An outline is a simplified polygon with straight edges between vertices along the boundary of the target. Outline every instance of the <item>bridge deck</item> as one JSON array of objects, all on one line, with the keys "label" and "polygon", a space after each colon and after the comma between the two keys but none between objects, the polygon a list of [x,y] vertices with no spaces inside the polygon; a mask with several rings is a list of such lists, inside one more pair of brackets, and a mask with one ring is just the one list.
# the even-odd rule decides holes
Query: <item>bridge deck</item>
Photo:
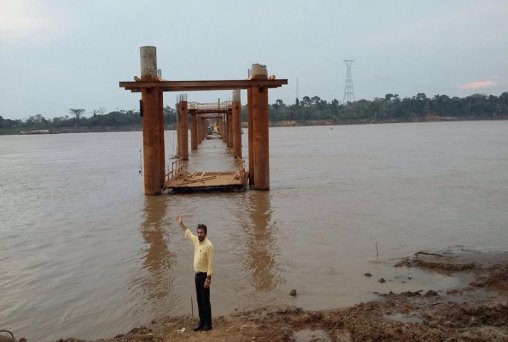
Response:
[{"label": "bridge deck", "polygon": [[244,191],[246,187],[248,174],[244,171],[240,170],[232,170],[228,171],[206,172],[207,171],[190,173],[186,172],[180,173],[172,179],[166,180],[164,187],[174,192],[186,192],[209,191]]},{"label": "bridge deck", "polygon": [[245,169],[245,161],[232,158],[231,149],[227,147],[219,135],[214,134],[209,136],[201,142],[198,149],[191,151],[188,161],[183,161],[177,160],[172,163],[171,169],[165,178],[164,189],[173,193],[198,192],[229,191],[244,191],[247,187],[248,173]]}]

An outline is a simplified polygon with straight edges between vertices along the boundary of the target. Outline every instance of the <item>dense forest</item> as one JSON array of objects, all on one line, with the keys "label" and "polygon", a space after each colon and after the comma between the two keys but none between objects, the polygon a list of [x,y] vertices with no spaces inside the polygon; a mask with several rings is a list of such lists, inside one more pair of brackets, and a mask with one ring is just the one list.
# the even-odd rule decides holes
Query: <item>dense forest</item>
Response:
[{"label": "dense forest", "polygon": [[270,119],[274,121],[297,120],[295,121],[323,120],[334,121],[338,123],[357,122],[418,121],[425,120],[454,119],[481,119],[504,118],[508,117],[508,92],[504,92],[499,97],[491,95],[490,96],[477,94],[463,98],[455,97],[451,98],[446,95],[439,95],[429,98],[423,93],[419,93],[415,96],[401,99],[397,94],[386,94],[384,98],[376,98],[372,101],[362,100],[351,103],[341,104],[336,100],[329,102],[322,100],[317,96],[311,97],[305,96],[301,100],[297,99],[295,104],[289,106],[278,100],[270,106]]},{"label": "dense forest", "polygon": [[[299,125],[324,123],[332,124],[419,121],[485,119],[508,118],[508,92],[504,92],[499,96],[477,94],[462,98],[439,95],[429,98],[423,93],[419,93],[415,96],[401,99],[397,94],[386,94],[384,98],[376,98],[371,101],[364,99],[350,103],[342,104],[334,98],[330,103],[317,96],[304,96],[301,100],[297,98],[294,104],[288,105],[278,98],[269,108],[271,122],[275,125],[294,124]],[[55,132],[73,132],[123,130],[138,130],[141,126],[141,118],[139,112],[131,110],[118,110],[107,113],[103,110],[95,110],[87,115],[84,109],[71,109],[68,115],[47,119],[40,114],[32,116],[25,120],[17,120],[5,119],[0,115],[0,134],[16,134],[23,130],[47,130]],[[175,109],[166,106],[164,110],[164,121],[167,128],[174,128],[176,121],[176,114]],[[246,107],[244,106],[242,112],[245,121],[246,115]]]}]

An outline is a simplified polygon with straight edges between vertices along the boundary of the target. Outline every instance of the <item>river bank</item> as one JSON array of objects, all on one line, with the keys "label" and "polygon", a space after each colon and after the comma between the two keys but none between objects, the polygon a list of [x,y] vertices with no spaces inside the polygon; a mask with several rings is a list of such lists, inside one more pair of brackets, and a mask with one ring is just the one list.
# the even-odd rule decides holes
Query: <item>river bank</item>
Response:
[{"label": "river bank", "polygon": [[357,119],[353,118],[349,119],[329,120],[303,120],[299,121],[295,120],[275,121],[270,122],[270,127],[285,127],[308,126],[318,126],[341,125],[350,125],[373,124],[401,123],[424,122],[460,121],[471,121],[494,120],[507,120],[508,117],[501,116],[490,118],[472,116],[466,117],[440,116],[436,115],[428,115],[421,117],[407,117],[400,119],[367,118],[361,119]]},{"label": "river bank", "polygon": [[[460,121],[479,121],[502,120],[508,120],[508,117],[500,116],[489,118],[477,116],[461,117],[442,116],[432,115],[427,115],[423,117],[408,117],[401,119],[388,119],[378,118],[374,119],[370,118],[364,119],[344,119],[336,120],[332,119],[328,120],[292,120],[270,121],[270,127],[292,127],[315,126],[350,125],[373,124],[399,123],[422,122]],[[139,125],[118,126],[110,126],[104,127],[100,126],[88,127],[78,126],[54,128],[46,128],[52,133],[86,133],[109,132],[122,132],[141,131],[143,126]],[[0,135],[21,135],[28,130],[41,130],[37,128],[0,128]],[[176,124],[165,124],[165,130],[176,130]],[[242,122],[242,128],[247,128],[247,122]]]},{"label": "river bank", "polygon": [[[450,274],[466,274],[475,279],[461,287],[442,291],[427,289],[397,293],[378,293],[378,299],[346,308],[315,311],[306,311],[293,306],[283,306],[265,307],[218,317],[214,321],[213,331],[203,332],[191,331],[196,321],[189,316],[167,317],[158,321],[153,320],[150,325],[136,328],[127,333],[96,341],[100,342],[171,341],[200,341],[204,339],[222,341],[342,341],[393,340],[429,341],[452,340],[508,340],[508,253],[483,253],[459,249],[440,252],[419,252],[396,263],[394,267],[417,267]],[[65,338],[58,342],[79,342],[84,341],[76,338]],[[367,272],[364,277],[369,278]]]}]

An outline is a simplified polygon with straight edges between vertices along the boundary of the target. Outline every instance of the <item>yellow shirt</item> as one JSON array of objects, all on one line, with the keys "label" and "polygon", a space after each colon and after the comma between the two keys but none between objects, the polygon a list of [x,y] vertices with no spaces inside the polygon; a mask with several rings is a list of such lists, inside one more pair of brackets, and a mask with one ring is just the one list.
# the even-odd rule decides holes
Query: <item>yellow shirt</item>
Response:
[{"label": "yellow shirt", "polygon": [[197,236],[192,233],[189,229],[185,229],[185,237],[193,242],[195,248],[194,255],[194,269],[196,273],[201,272],[207,273],[207,275],[213,275],[213,244],[206,237],[201,243]]}]

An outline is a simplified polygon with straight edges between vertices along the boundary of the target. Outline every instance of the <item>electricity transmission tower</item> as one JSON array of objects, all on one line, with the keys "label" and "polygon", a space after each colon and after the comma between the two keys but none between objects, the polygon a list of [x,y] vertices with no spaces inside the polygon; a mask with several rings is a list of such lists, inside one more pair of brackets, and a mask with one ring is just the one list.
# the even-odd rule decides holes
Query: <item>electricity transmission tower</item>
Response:
[{"label": "electricity transmission tower", "polygon": [[343,60],[346,64],[347,68],[346,78],[344,91],[343,102],[345,105],[349,102],[355,102],[353,83],[352,77],[351,66],[354,61],[355,60]]}]

